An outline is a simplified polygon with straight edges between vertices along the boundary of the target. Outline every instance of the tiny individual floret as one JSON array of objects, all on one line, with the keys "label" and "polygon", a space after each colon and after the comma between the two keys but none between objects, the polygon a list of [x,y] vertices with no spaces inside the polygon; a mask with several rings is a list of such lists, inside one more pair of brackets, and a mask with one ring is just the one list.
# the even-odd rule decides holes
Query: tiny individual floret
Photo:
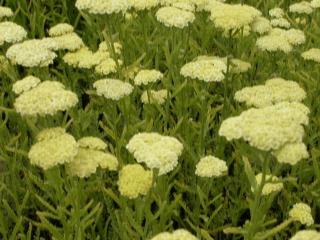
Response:
[{"label": "tiny individual floret", "polygon": [[293,208],[289,211],[289,215],[292,219],[301,223],[302,224],[309,226],[313,224],[314,222],[314,220],[311,213],[311,209],[310,206],[304,203],[296,203],[298,204],[294,204]]},{"label": "tiny individual floret", "polygon": [[145,104],[159,104],[159,105],[163,104],[166,100],[168,95],[168,91],[164,89],[163,90],[155,91],[156,90],[151,90],[148,92],[147,90],[143,92],[143,93],[141,96],[141,101]]},{"label": "tiny individual floret", "polygon": [[74,30],[73,26],[69,24],[65,23],[60,23],[50,28],[48,32],[50,37],[54,37],[61,36],[63,35],[72,33]]},{"label": "tiny individual floret", "polygon": [[30,40],[19,43],[13,45],[8,49],[6,53],[6,57],[14,64],[23,65],[21,66],[28,67],[45,67],[53,63],[53,61],[57,56],[54,52],[44,45],[44,42],[40,40]]},{"label": "tiny individual floret", "polygon": [[107,145],[104,141],[99,138],[95,137],[93,137],[87,136],[89,137],[84,137],[78,140],[79,147],[91,149],[96,150],[102,150],[106,149]]},{"label": "tiny individual floret", "polygon": [[60,164],[71,162],[78,153],[78,145],[75,139],[71,135],[66,133],[62,133],[61,135],[52,136],[51,138],[47,138],[37,142],[37,143],[32,146],[28,154],[31,163],[40,167],[45,170],[46,170]]},{"label": "tiny individual floret", "polygon": [[155,168],[159,169],[159,175],[165,174],[173,170],[178,164],[178,157],[182,154],[183,146],[176,138],[167,136],[163,136],[157,133],[138,133],[132,137],[126,147],[129,152],[134,156],[138,163],[144,162],[151,170]]},{"label": "tiny individual floret", "polygon": [[302,230],[298,232],[295,235],[289,239],[290,240],[320,240],[320,233],[315,230]]},{"label": "tiny individual floret", "polygon": [[53,81],[46,81],[39,84],[34,88],[22,94],[15,99],[14,106],[16,111],[22,115],[34,116],[38,115],[42,116],[47,115],[53,115],[60,111],[65,111],[74,106],[78,103],[78,98],[76,94],[72,92],[65,89],[64,85],[59,82]]},{"label": "tiny individual floret", "polygon": [[96,89],[97,95],[102,96],[108,99],[114,100],[118,100],[126,96],[130,95],[133,90],[133,86],[129,83],[127,83],[117,79],[103,79],[96,81],[92,86]]},{"label": "tiny individual floret", "polygon": [[288,28],[286,29],[290,28],[291,24],[290,23],[287,19],[283,18],[275,18],[277,19],[272,19],[271,22],[272,27],[275,27]]},{"label": "tiny individual floret", "polygon": [[228,168],[225,161],[222,160],[213,156],[208,156],[201,158],[199,162],[197,163],[196,168],[195,174],[201,177],[218,177],[223,176],[227,174]]},{"label": "tiny individual floret", "polygon": [[108,58],[104,60],[99,64],[95,67],[95,72],[102,75],[110,75],[108,74],[113,73],[117,72],[117,65],[115,60],[111,58]]},{"label": "tiny individual floret", "polygon": [[14,83],[12,89],[14,93],[19,94],[23,93],[24,92],[28,91],[33,88],[37,86],[41,81],[39,78],[32,76],[28,76],[24,78],[23,79],[18,81]]},{"label": "tiny individual floret", "polygon": [[158,234],[151,239],[152,240],[198,240],[198,238],[193,235],[188,231],[184,229],[178,229],[172,232],[173,233],[167,232],[163,232]]},{"label": "tiny individual floret", "polygon": [[5,22],[0,22],[0,43],[16,43],[21,41],[26,38],[27,34],[26,30],[22,27],[13,22],[9,22],[7,21]]},{"label": "tiny individual floret", "polygon": [[220,82],[225,78],[225,74],[227,70],[227,66],[225,62],[222,60],[218,58],[212,58],[210,59],[198,59],[189,63],[185,64],[181,69],[180,72],[182,76],[187,77],[194,79],[198,79],[207,82]]},{"label": "tiny individual floret", "polygon": [[312,0],[310,3],[311,7],[317,9],[315,8],[320,8],[320,0]]},{"label": "tiny individual floret", "polygon": [[167,27],[173,27],[182,28],[186,27],[195,20],[195,16],[194,13],[187,11],[174,7],[162,7],[157,11],[156,16],[157,20],[162,23]]},{"label": "tiny individual floret", "polygon": [[97,0],[77,0],[75,6],[80,10],[85,10],[92,14],[110,14],[123,12],[123,13],[127,11],[130,7],[131,6],[129,0],[103,0],[105,1]]},{"label": "tiny individual floret", "polygon": [[[283,183],[281,182],[280,181],[278,177],[270,175],[267,174],[265,177],[265,183],[262,189],[262,195],[266,196],[272,193],[278,192],[282,190],[283,188]],[[262,179],[262,173],[260,173],[256,175],[256,181],[258,186],[261,185]],[[254,190],[252,189],[251,189],[252,191]]]},{"label": "tiny individual floret", "polygon": [[8,7],[0,6],[0,20],[3,18],[8,17],[12,17],[13,15],[13,14],[12,10]]},{"label": "tiny individual floret", "polygon": [[283,163],[287,163],[291,165],[294,165],[303,159],[305,159],[309,157],[309,152],[308,154],[307,148],[305,144],[301,142],[297,142],[299,143],[290,143],[285,145],[279,149],[273,152],[273,155],[277,158],[278,162]]},{"label": "tiny individual floret", "polygon": [[68,173],[73,176],[77,176],[81,178],[85,178],[88,177],[96,172],[98,167],[103,169],[107,169],[113,171],[117,170],[118,165],[118,161],[116,157],[110,153],[106,153],[102,151],[88,148],[79,147],[78,153],[77,154],[72,161],[67,164],[66,167]]},{"label": "tiny individual floret", "polygon": [[252,31],[257,33],[262,34],[266,33],[270,31],[272,27],[270,22],[271,21],[264,17],[257,17],[251,25],[251,29]]},{"label": "tiny individual floret", "polygon": [[244,5],[238,4],[233,5],[229,4],[219,4],[211,9],[211,14],[210,19],[214,22],[215,26],[224,30],[228,32],[231,30],[239,30],[253,23],[256,17],[261,16],[261,12],[255,8],[251,6],[243,4]]},{"label": "tiny individual floret", "polygon": [[313,11],[313,9],[310,3],[311,2],[304,1],[300,1],[302,2],[295,3],[290,5],[289,8],[289,12],[293,13],[304,14],[311,14]]},{"label": "tiny individual floret", "polygon": [[129,0],[130,6],[136,10],[140,11],[143,10],[149,10],[154,7],[155,7],[159,4],[159,0]]},{"label": "tiny individual floret", "polygon": [[163,78],[163,74],[160,71],[156,70],[140,70],[134,79],[134,84],[139,86],[142,85],[146,85],[150,83],[154,83],[161,80]]},{"label": "tiny individual floret", "polygon": [[275,18],[283,18],[285,13],[284,13],[283,9],[282,9],[278,7],[275,8],[271,9],[270,8],[269,13],[270,17]]},{"label": "tiny individual floret", "polygon": [[147,195],[152,185],[153,179],[153,172],[148,170],[145,170],[141,165],[137,164],[131,164],[123,167],[119,173],[118,187],[121,195],[127,197],[131,199],[137,198],[140,195]]},{"label": "tiny individual floret", "polygon": [[304,58],[306,60],[310,60],[320,63],[320,49],[316,48],[312,48],[306,51],[301,54],[302,58]]}]

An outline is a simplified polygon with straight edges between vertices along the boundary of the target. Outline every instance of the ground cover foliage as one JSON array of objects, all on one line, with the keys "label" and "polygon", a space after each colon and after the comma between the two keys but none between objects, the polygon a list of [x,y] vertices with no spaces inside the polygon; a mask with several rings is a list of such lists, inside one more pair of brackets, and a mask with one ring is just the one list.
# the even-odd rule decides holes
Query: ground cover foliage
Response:
[{"label": "ground cover foliage", "polygon": [[[284,10],[283,18],[291,25],[288,29],[302,30],[305,39],[285,42],[292,50],[283,50],[284,43],[274,52],[269,45],[257,45],[258,39],[267,35],[271,28],[261,34],[255,31],[246,32],[247,24],[224,31],[211,16],[210,10],[193,11],[195,18],[183,27],[167,26],[156,17],[161,4],[146,10],[127,9],[126,13],[96,14],[76,8],[76,0],[29,0],[2,0],[0,5],[11,8],[14,14],[6,19],[22,26],[27,32],[25,39],[42,39],[48,36],[49,29],[60,23],[67,23],[74,27],[74,31],[82,40],[78,48],[86,46],[93,52],[99,51],[99,43],[106,42],[105,51],[112,66],[101,74],[93,64],[90,68],[68,63],[64,56],[79,49],[72,49],[77,41],[55,51],[56,58],[45,66],[25,66],[9,59],[8,50],[15,43],[5,39],[0,49],[0,239],[113,239],[191,239],[222,240],[241,239],[252,240],[273,239],[278,240],[289,239],[302,229],[320,230],[320,156],[319,141],[320,135],[319,84],[320,68],[319,53],[312,55],[313,61],[301,54],[312,48],[320,48],[320,9],[314,7],[311,14],[294,12],[290,7],[295,1],[227,1],[228,4],[245,4],[257,8],[265,18],[272,19],[268,11],[278,6]],[[282,102],[303,104],[311,111],[295,117],[287,108],[272,123],[280,126],[268,130],[284,135],[282,129],[301,118],[308,122],[296,124],[303,129],[301,141],[286,140],[285,144],[294,143],[305,144],[308,155],[289,165],[301,153],[294,150],[284,153],[287,163],[274,153],[280,149],[273,147],[278,138],[271,138],[264,128],[258,139],[266,138],[271,147],[265,150],[253,141],[254,136],[229,139],[220,129],[227,119],[238,116],[249,109],[271,107]],[[30,158],[30,149],[41,141],[39,135],[44,129],[62,127],[85,151],[79,140],[88,136],[100,138],[106,145],[102,147],[110,160],[116,157],[117,167],[96,162],[94,170],[84,176],[73,174],[70,165],[74,159],[44,169],[45,156],[55,156],[58,147],[65,147],[58,142],[48,150],[44,145],[35,153],[36,159]],[[56,95],[62,101],[57,109],[48,109],[50,113],[28,114],[27,98],[18,105],[16,101],[19,95],[13,91],[13,84],[31,74],[43,81],[50,80],[62,83],[65,89],[58,94],[72,91],[77,99],[69,106],[63,106],[71,99],[66,95]],[[273,78],[282,78],[297,83],[274,95],[274,89],[264,95],[260,92],[249,95],[257,102],[263,98],[272,101],[264,106],[246,104],[235,97],[241,89],[263,84]],[[141,149],[136,145],[129,147],[128,142],[139,133],[156,133],[174,138],[171,142],[148,149],[148,139]],[[203,177],[196,173],[197,163],[206,156],[213,156],[226,163],[227,171],[220,172],[213,166],[217,176]],[[140,69],[155,69],[161,73],[153,83],[137,84],[134,79]],[[119,187],[121,168],[138,162],[143,168],[140,174],[124,180],[124,188]],[[97,81],[106,78],[119,79],[129,85],[99,92]],[[254,122],[262,123],[273,116],[256,114],[247,128],[239,120],[235,128],[244,131],[261,129]],[[282,184],[279,189],[264,194],[265,187],[269,182],[268,175],[276,176],[275,184]],[[292,210],[296,203],[303,203],[311,208],[301,213],[304,217],[294,216]],[[158,233],[171,232],[178,229],[187,230],[179,238],[168,235],[156,238]],[[201,62],[191,71],[183,74],[182,67],[196,59]],[[152,90],[167,90],[160,101],[151,99]],[[154,166],[151,158],[161,161],[163,154],[172,166]],[[196,72],[208,63],[214,71],[212,78],[205,78],[213,72]],[[39,105],[50,108],[50,102],[39,93]],[[290,115],[284,125],[280,127],[282,116]],[[237,65],[234,58],[250,63],[250,67],[243,62]],[[90,156],[94,159],[97,149],[91,149]],[[90,59],[91,54],[81,56],[81,60]],[[150,177],[139,179],[148,170]],[[260,173],[262,177],[259,182],[254,176]],[[184,147],[179,153],[179,143]],[[303,92],[297,97],[300,87]],[[144,92],[145,100],[140,99]],[[140,181],[137,187],[135,180]]]}]

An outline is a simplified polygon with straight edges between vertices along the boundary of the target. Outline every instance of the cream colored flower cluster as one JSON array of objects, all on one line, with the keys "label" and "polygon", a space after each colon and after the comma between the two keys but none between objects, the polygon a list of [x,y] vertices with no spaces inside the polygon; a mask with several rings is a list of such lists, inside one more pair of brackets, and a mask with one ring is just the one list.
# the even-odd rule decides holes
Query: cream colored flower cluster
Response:
[{"label": "cream colored flower cluster", "polygon": [[60,23],[50,28],[48,32],[50,37],[54,37],[61,36],[63,35],[72,33],[74,30],[73,26],[69,25],[71,24],[64,23]]},{"label": "cream colored flower cluster", "polygon": [[278,7],[274,8],[269,10],[269,14],[272,19],[271,18],[271,23],[272,27],[286,28],[286,29],[290,28],[291,24],[290,23],[285,17],[285,13],[283,9]]},{"label": "cream colored flower cluster", "polygon": [[289,6],[289,12],[293,13],[302,14],[311,14],[313,11],[314,10],[310,2],[304,1],[299,1],[301,2],[294,3]]},{"label": "cream colored flower cluster", "polygon": [[88,177],[92,174],[95,173],[97,168],[100,167],[103,169],[113,170],[117,170],[118,164],[117,158],[112,154],[104,152],[106,145],[101,139],[93,137],[86,137],[82,138],[77,142],[72,135],[65,132],[65,129],[59,127],[55,128],[43,129],[37,136],[37,141],[31,148],[28,154],[31,163],[40,167],[45,170],[61,164],[66,164],[66,169],[68,174],[82,178]]},{"label": "cream colored flower cluster", "polygon": [[251,25],[251,31],[261,34],[264,34],[270,31],[272,28],[271,21],[264,17],[259,17],[255,18],[255,20]]},{"label": "cream colored flower cluster", "polygon": [[198,240],[198,238],[197,238],[188,231],[184,229],[178,229],[172,232],[173,233],[167,232],[163,232],[158,234],[151,239],[152,240]]},{"label": "cream colored flower cluster", "polygon": [[13,86],[13,90],[18,93],[22,93],[15,99],[14,106],[16,111],[22,115],[34,116],[38,115],[42,116],[47,115],[53,115],[60,111],[65,111],[74,106],[78,103],[78,98],[76,94],[70,91],[66,90],[64,85],[59,82],[55,81],[45,81],[40,83],[39,80],[31,76],[17,82]]},{"label": "cream colored flower cluster", "polygon": [[163,74],[159,71],[154,69],[152,70],[140,70],[134,79],[134,84],[138,86],[143,85],[147,85],[150,83],[154,83],[161,80],[163,78]]},{"label": "cream colored flower cluster", "polygon": [[272,153],[277,159],[280,163],[285,163],[289,164],[294,165],[303,159],[307,159],[309,156],[309,152],[308,154],[307,148],[305,144],[301,142],[296,142],[294,143],[289,143],[274,151]]},{"label": "cream colored flower cluster", "polygon": [[126,12],[130,7],[130,0],[103,0],[105,1],[97,0],[77,0],[75,6],[80,10],[88,11],[89,13],[94,14],[110,14],[115,13]]},{"label": "cream colored flower cluster", "polygon": [[314,61],[318,63],[320,63],[320,49],[318,48],[312,48],[306,51],[301,54],[302,58],[306,60],[310,60]]},{"label": "cream colored flower cluster", "polygon": [[215,26],[223,30],[227,33],[231,32],[233,33],[238,30],[246,28],[250,29],[250,25],[253,24],[257,17],[259,17],[262,15],[260,11],[253,7],[248,5],[242,4],[216,4],[211,10],[211,14],[210,18],[214,23]]},{"label": "cream colored flower cluster", "polygon": [[145,10],[149,10],[154,7],[155,7],[159,4],[159,0],[129,0],[129,3],[131,7],[138,11]]},{"label": "cream colored flower cluster", "polygon": [[20,26],[13,22],[6,21],[4,22],[0,22],[0,46],[4,44],[5,43],[14,43],[19,42],[26,38],[27,34],[27,33],[24,28]]},{"label": "cream colored flower cluster", "polygon": [[219,134],[226,137],[229,141],[234,139],[238,139],[242,138],[252,146],[265,151],[276,150],[284,146],[285,144],[292,143],[302,142],[304,131],[303,125],[308,125],[308,117],[309,109],[305,106],[303,104],[294,102],[293,103],[283,102],[272,106],[258,109],[252,108],[241,113],[241,115],[237,117],[232,117],[223,121],[219,131]]},{"label": "cream colored flower cluster", "polygon": [[225,78],[225,74],[227,70],[227,64],[221,59],[217,57],[202,57],[204,58],[199,58],[193,61],[186,64],[181,68],[180,73],[182,76],[187,77],[192,79],[196,79],[207,82],[220,82]]},{"label": "cream colored flower cluster", "polygon": [[303,31],[295,29],[284,30],[282,29],[276,28],[271,30],[268,34],[257,39],[256,46],[261,50],[270,52],[281,51],[285,53],[288,53],[292,51],[294,46],[300,45],[304,43],[305,43],[306,39]]},{"label": "cream colored flower cluster", "polygon": [[[267,196],[265,195],[269,195],[272,193],[278,192],[282,190],[283,188],[283,184],[279,179],[278,177],[272,175],[268,175],[268,173],[265,177],[265,183],[262,189],[262,195]],[[262,173],[260,173],[255,176],[256,180],[258,186],[261,185],[262,179]],[[254,191],[252,187],[250,191]]]},{"label": "cream colored flower cluster", "polygon": [[219,177],[227,174],[228,168],[225,161],[222,160],[213,156],[207,156],[202,158],[201,158],[199,162],[197,163],[196,168],[195,174],[201,177]]},{"label": "cream colored flower cluster", "polygon": [[156,14],[156,19],[167,27],[185,28],[195,20],[195,16],[193,12],[187,11],[176,7],[172,7],[168,6],[169,7],[163,7],[158,10]]},{"label": "cream colored flower cluster", "polygon": [[108,99],[114,100],[118,100],[126,96],[130,95],[133,90],[133,86],[129,83],[116,79],[103,79],[96,81],[92,86],[96,89],[97,95],[102,96]]},{"label": "cream colored flower cluster", "polygon": [[266,81],[265,85],[259,85],[251,87],[246,87],[236,92],[234,97],[236,101],[246,103],[247,106],[254,106],[259,108],[269,106],[277,103],[286,101],[287,102],[301,102],[306,98],[306,93],[296,82],[292,81],[288,81],[284,79],[280,78],[274,78]]},{"label": "cream colored flower cluster", "polygon": [[149,170],[145,170],[141,165],[137,164],[131,164],[124,166],[119,173],[118,187],[119,189],[120,194],[127,197],[131,199],[137,198],[140,195],[147,195],[152,185],[153,179],[153,172]]},{"label": "cream colored flower cluster", "polygon": [[12,17],[13,15],[13,13],[11,9],[7,7],[1,6],[0,7],[0,20],[6,17]]},{"label": "cream colored flower cluster", "polygon": [[315,230],[302,230],[298,232],[295,235],[289,239],[290,240],[320,240],[320,233]]},{"label": "cream colored flower cluster", "polygon": [[320,8],[320,0],[312,0],[310,3],[311,7],[315,9],[318,8]]},{"label": "cream colored flower cluster", "polygon": [[299,222],[302,224],[309,226],[313,224],[314,222],[314,220],[311,213],[311,209],[310,206],[304,203],[298,203],[293,206],[293,207],[289,212],[289,216],[294,220]]},{"label": "cream colored flower cluster", "polygon": [[151,90],[148,92],[147,90],[142,93],[141,98],[142,103],[147,104],[159,104],[159,105],[163,104],[166,100],[168,95],[168,91],[165,89],[161,89],[163,90],[154,91],[156,90]]},{"label": "cream colored flower cluster", "polygon": [[176,138],[167,136],[163,136],[157,133],[145,133],[139,133],[133,136],[130,140],[126,147],[129,152],[134,156],[138,163],[144,163],[151,169],[159,169],[159,175],[165,174],[173,170],[178,164],[178,157],[182,154],[183,146]]}]

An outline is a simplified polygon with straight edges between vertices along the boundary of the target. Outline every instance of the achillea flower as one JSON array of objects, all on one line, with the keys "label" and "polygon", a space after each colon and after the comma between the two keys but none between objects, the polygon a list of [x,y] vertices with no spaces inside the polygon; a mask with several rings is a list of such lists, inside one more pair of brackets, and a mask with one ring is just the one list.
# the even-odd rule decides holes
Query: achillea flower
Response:
[{"label": "achillea flower", "polygon": [[194,79],[198,79],[207,82],[218,82],[222,81],[225,77],[225,74],[227,70],[227,66],[225,62],[222,60],[218,58],[209,58],[205,59],[205,58],[201,59],[201,58],[186,64],[181,68],[180,72],[182,76],[187,77]]},{"label": "achillea flower", "polygon": [[163,78],[163,74],[160,71],[156,70],[140,70],[134,79],[134,81],[135,85],[139,86],[142,85],[146,85],[150,83],[154,83],[162,79]]},{"label": "achillea flower", "polygon": [[97,61],[94,60],[96,60],[94,57],[94,53],[86,47],[83,47],[74,52],[69,52],[64,55],[63,59],[67,64],[72,66],[76,68],[82,68],[89,69],[95,66],[101,62]]},{"label": "achillea flower", "polygon": [[0,22],[0,43],[14,43],[22,41],[27,35],[27,33],[24,28],[20,26],[13,22],[9,22],[7,21],[5,22]]},{"label": "achillea flower", "polygon": [[149,96],[148,93],[148,91],[144,91],[142,95],[141,96],[141,101],[145,104],[157,104],[161,105],[162,104],[166,101],[168,93],[168,91],[164,89],[162,90],[156,91],[152,90],[149,92]]},{"label": "achillea flower", "polygon": [[301,224],[309,226],[313,224],[314,222],[311,212],[311,207],[304,203],[298,203],[293,206],[293,207],[289,212],[289,216],[296,221],[300,222]]},{"label": "achillea flower", "polygon": [[131,199],[137,198],[140,195],[147,195],[152,185],[153,179],[153,172],[148,170],[145,170],[141,165],[137,164],[131,164],[123,167],[119,173],[118,187],[119,189],[120,194],[127,197]]},{"label": "achillea flower", "polygon": [[77,0],[75,6],[80,10],[85,10],[92,14],[110,14],[115,13],[126,12],[130,7],[130,5],[129,0],[103,0],[105,1],[97,0]]},{"label": "achillea flower", "polygon": [[289,143],[285,145],[279,149],[273,152],[273,155],[277,158],[278,162],[283,163],[287,163],[291,165],[294,165],[300,161],[300,160],[305,159],[309,157],[309,153],[308,152],[305,144],[301,142],[296,142],[298,143]]},{"label": "achillea flower", "polygon": [[57,43],[59,51],[60,50],[67,50],[74,51],[84,47],[84,44],[82,40],[77,34],[72,32],[72,33],[65,34],[60,36],[52,37],[53,40]]},{"label": "achillea flower", "polygon": [[314,8],[320,8],[320,0],[312,0],[310,3],[311,7]]},{"label": "achillea flower", "polygon": [[193,12],[195,11],[195,4],[194,4],[191,2],[176,2],[174,3],[170,6],[181,9],[182,10]]},{"label": "achillea flower", "polygon": [[272,27],[275,27],[288,28],[286,29],[290,28],[291,24],[290,23],[287,19],[283,18],[275,18],[277,19],[272,19],[271,22]]},{"label": "achillea flower", "polygon": [[225,161],[222,160],[213,156],[208,156],[201,158],[199,162],[197,163],[196,168],[195,174],[201,177],[218,177],[223,176],[227,174],[228,168]]},{"label": "achillea flower", "polygon": [[6,57],[14,64],[23,65],[21,66],[28,67],[44,67],[50,65],[48,64],[52,64],[57,55],[51,50],[50,51],[49,47],[44,46],[44,42],[40,40],[29,40],[21,43],[15,44],[10,47],[7,51],[6,53]]},{"label": "achillea flower", "polygon": [[320,49],[316,48],[312,48],[307,51],[306,51],[301,54],[302,58],[304,58],[306,60],[310,60],[320,63]]},{"label": "achillea flower", "polygon": [[7,7],[1,6],[0,7],[0,20],[3,18],[8,17],[12,17],[13,15],[13,13],[11,9]]},{"label": "achillea flower", "polygon": [[251,25],[251,30],[254,32],[258,32],[256,33],[262,34],[266,33],[270,31],[272,27],[270,22],[267,18],[263,17],[257,17]]},{"label": "achillea flower", "polygon": [[219,131],[219,136],[225,136],[228,141],[242,138],[252,146],[265,151],[276,150],[288,143],[302,142],[304,134],[304,129],[302,125],[307,125],[309,120],[308,116],[309,110],[306,106],[300,103],[293,102],[293,103],[284,102],[271,106],[258,109],[252,108],[243,112],[237,117],[232,117],[223,121]]},{"label": "achillea flower", "polygon": [[150,240],[198,240],[198,238],[197,238],[189,232],[187,230],[183,229],[179,229],[177,230],[176,230],[171,233],[167,232],[163,232],[155,236]]},{"label": "achillea flower", "polygon": [[280,51],[287,53],[291,52],[293,48],[292,46],[284,36],[280,35],[265,35],[267,36],[263,36],[257,39],[256,44],[256,45],[260,50],[265,51],[271,52]]},{"label": "achillea flower", "polygon": [[224,30],[228,32],[231,30],[239,30],[253,23],[256,17],[261,16],[261,12],[252,6],[246,5],[237,4],[233,5],[229,4],[218,4],[211,9],[211,14],[210,19],[214,22],[215,26]]},{"label": "achillea flower", "polygon": [[[105,41],[104,41],[99,44],[99,48],[98,51],[101,52],[110,53],[111,51],[112,46],[110,43],[110,45]],[[113,45],[114,51],[115,49],[115,54],[116,54],[120,55],[122,51],[122,47],[121,43],[117,42],[114,42]]]},{"label": "achillea flower", "polygon": [[104,60],[95,67],[95,72],[102,75],[110,75],[108,74],[113,73],[117,72],[117,65],[114,59],[110,58],[108,58]]},{"label": "achillea flower", "polygon": [[93,85],[94,88],[96,88],[97,94],[111,100],[118,100],[126,96],[130,95],[133,90],[133,86],[130,84],[117,79],[103,79],[96,81]]},{"label": "achillea flower", "polygon": [[283,10],[284,9],[282,9],[278,7],[275,8],[271,9],[270,8],[269,13],[270,17],[275,18],[283,18],[285,14]]},{"label": "achillea flower", "polygon": [[231,59],[231,69],[230,67],[231,72],[238,74],[246,72],[251,68],[251,64],[242,60],[238,59]]},{"label": "achillea flower", "polygon": [[130,6],[139,11],[144,10],[149,10],[154,7],[155,7],[159,4],[159,0],[129,0]]},{"label": "achillea flower", "polygon": [[157,11],[156,16],[157,20],[162,23],[167,27],[173,27],[182,28],[186,27],[195,20],[195,16],[194,13],[187,11],[174,7],[162,7]]},{"label": "achillea flower", "polygon": [[226,1],[224,0],[194,0],[193,2],[195,3],[197,7],[197,11],[204,11],[211,12],[211,8],[212,10],[216,5],[221,4]]},{"label": "achillea flower", "polygon": [[289,239],[290,240],[320,240],[320,233],[314,230],[302,230],[298,232],[295,235]]},{"label": "achillea flower", "polygon": [[249,106],[254,106],[259,108],[269,106],[278,103],[286,101],[287,102],[300,102],[305,99],[306,93],[296,82],[292,81],[288,81],[284,79],[280,78],[274,78],[266,81],[265,85],[259,85],[251,87],[246,87],[240,90],[235,93],[235,100],[239,102],[245,102]]},{"label": "achillea flower", "polygon": [[89,137],[84,137],[78,140],[79,147],[91,149],[96,150],[105,150],[107,146],[107,144],[102,140],[100,138],[88,136]]},{"label": "achillea flower", "polygon": [[60,111],[65,111],[70,108],[74,106],[78,103],[78,98],[76,94],[72,92],[65,89],[64,85],[59,82],[53,81],[44,81],[36,86],[36,87],[22,94],[16,98],[14,105],[16,111],[22,115],[36,116],[37,115],[53,115]]},{"label": "achillea flower", "polygon": [[103,169],[107,169],[113,171],[117,170],[118,165],[118,161],[116,157],[110,153],[106,153],[102,151],[89,148],[79,147],[78,153],[71,162],[69,162],[66,166],[67,171],[70,175],[77,176],[81,178],[85,178],[95,173],[98,167]]},{"label": "achillea flower", "polygon": [[[262,195],[266,196],[272,193],[278,192],[282,190],[283,188],[283,183],[281,182],[279,182],[279,178],[275,176],[271,175],[266,175],[265,178],[265,183],[262,190]],[[260,184],[261,186],[262,178],[262,173],[260,173],[255,176],[258,187]],[[253,191],[253,187],[251,190]]]},{"label": "achillea flower", "polygon": [[183,146],[176,138],[167,136],[163,136],[157,133],[140,133],[133,136],[130,140],[126,147],[129,152],[134,156],[138,163],[144,162],[151,170],[155,168],[159,169],[159,175],[165,174],[173,170],[178,164],[178,157],[182,154]]},{"label": "achillea flower", "polygon": [[37,165],[43,169],[46,170],[60,164],[71,162],[78,153],[78,145],[75,139],[70,135],[66,133],[60,133],[62,134],[51,135],[50,138],[39,138],[44,140],[41,140],[32,146],[28,154],[31,164]]},{"label": "achillea flower", "polygon": [[289,8],[289,12],[293,13],[304,14],[311,14],[313,11],[313,9],[310,3],[311,2],[304,1],[300,1],[302,2],[295,3],[290,5]]},{"label": "achillea flower", "polygon": [[63,35],[72,33],[74,30],[73,26],[69,24],[65,23],[60,23],[50,28],[48,32],[50,37],[54,37],[61,36]]},{"label": "achillea flower", "polygon": [[37,86],[41,81],[39,78],[32,76],[28,76],[24,78],[23,79],[18,81],[13,84],[13,89],[12,87],[13,92],[17,94],[22,94],[20,93],[26,92],[33,88]]},{"label": "achillea flower", "polygon": [[[291,29],[281,32],[280,30],[279,34],[282,34],[286,37],[289,43],[294,46],[304,44],[306,40],[306,38],[304,32],[300,30],[296,29]],[[278,34],[276,33],[272,33],[271,31],[271,34]]]},{"label": "achillea flower", "polygon": [[43,130],[37,134],[36,139],[39,142],[56,138],[66,133],[66,130],[64,128],[58,127],[54,127],[56,128],[48,128]]}]

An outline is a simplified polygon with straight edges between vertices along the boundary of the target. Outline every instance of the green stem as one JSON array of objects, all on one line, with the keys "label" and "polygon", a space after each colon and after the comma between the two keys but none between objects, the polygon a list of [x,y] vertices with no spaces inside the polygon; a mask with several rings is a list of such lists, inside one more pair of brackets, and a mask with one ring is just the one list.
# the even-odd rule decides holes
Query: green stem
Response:
[{"label": "green stem", "polygon": [[264,240],[269,238],[273,236],[277,233],[281,231],[290,225],[294,220],[291,218],[289,219],[288,219],[283,222],[270,230],[265,232],[262,236],[257,238],[257,240]]}]

